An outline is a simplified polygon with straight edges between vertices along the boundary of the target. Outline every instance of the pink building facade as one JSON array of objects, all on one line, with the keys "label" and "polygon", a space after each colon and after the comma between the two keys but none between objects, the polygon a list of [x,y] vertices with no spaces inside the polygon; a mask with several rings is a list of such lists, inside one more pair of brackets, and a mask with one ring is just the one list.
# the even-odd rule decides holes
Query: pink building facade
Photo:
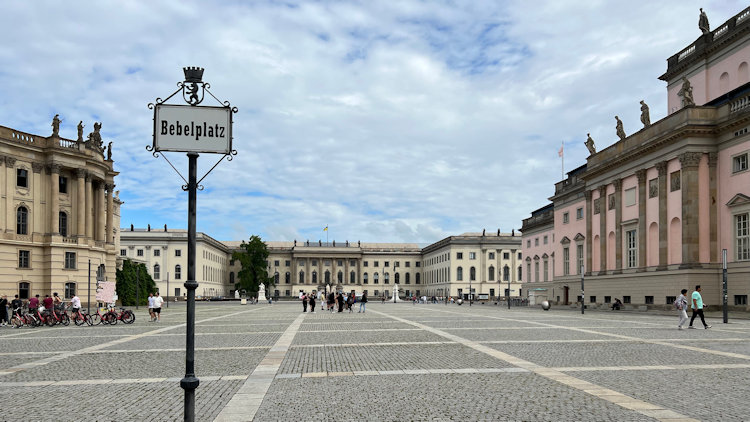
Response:
[{"label": "pink building facade", "polygon": [[[556,240],[549,255],[556,256],[552,281],[542,282],[530,278],[524,290],[546,289],[550,301],[568,305],[581,299],[581,275],[586,279],[583,301],[590,306],[607,306],[617,298],[632,306],[668,306],[684,287],[690,291],[701,283],[706,302],[715,306],[722,303],[722,252],[726,249],[728,265],[728,303],[740,309],[747,309],[747,298],[750,293],[750,133],[750,82],[747,77],[747,67],[750,60],[750,12],[748,8],[669,59],[667,72],[659,78],[667,82],[669,115],[603,150],[590,154],[585,165],[568,173],[567,178],[556,184],[555,195],[551,197],[554,219],[551,236]],[[685,91],[685,80],[690,81],[694,104],[677,94]]]}]

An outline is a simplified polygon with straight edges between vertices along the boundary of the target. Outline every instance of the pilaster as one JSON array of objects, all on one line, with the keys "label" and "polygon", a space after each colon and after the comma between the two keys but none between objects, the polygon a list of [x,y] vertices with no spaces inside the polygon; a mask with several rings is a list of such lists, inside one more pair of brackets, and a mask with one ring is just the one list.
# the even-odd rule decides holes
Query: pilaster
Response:
[{"label": "pilaster", "polygon": [[599,275],[605,275],[607,268],[607,240],[606,219],[608,205],[607,202],[607,186],[603,185],[598,188],[599,192],[600,224],[600,266]]},{"label": "pilaster", "polygon": [[615,190],[614,196],[615,200],[615,268],[614,273],[617,274],[622,272],[622,232],[621,228],[622,218],[622,179],[615,179],[613,183]]},{"label": "pilaster", "polygon": [[585,200],[586,225],[585,254],[585,275],[590,277],[592,269],[592,244],[593,240],[592,231],[592,191],[587,190],[584,192]]},{"label": "pilaster", "polygon": [[647,232],[646,223],[647,181],[646,169],[641,169],[636,171],[636,174],[638,182],[638,236],[638,271],[645,271],[647,264]]},{"label": "pilaster", "polygon": [[687,152],[680,155],[679,158],[681,165],[681,172],[682,222],[682,261],[681,268],[693,268],[700,267],[699,258],[699,212],[698,189],[699,180],[698,173],[698,167],[703,153],[691,152]]},{"label": "pilaster", "polygon": [[718,153],[714,152],[708,153],[709,179],[709,195],[710,199],[709,208],[709,234],[710,256],[710,262],[715,263],[719,261],[718,232],[718,221],[717,198],[717,171]]},{"label": "pilaster", "polygon": [[14,197],[15,189],[15,167],[16,159],[11,157],[5,157],[6,171],[6,213],[6,232],[14,233],[16,228],[15,223]]},{"label": "pilaster", "polygon": [[88,204],[86,200],[86,185],[85,181],[86,171],[85,169],[80,168],[76,170],[77,182],[77,190],[76,194],[77,208],[77,226],[76,235],[79,237],[84,237],[86,228],[85,221],[86,223],[86,211]]},{"label": "pilaster", "polygon": [[107,243],[114,243],[113,232],[113,220],[114,214],[113,205],[113,192],[116,185],[109,183],[111,184],[105,184],[106,192],[106,216],[105,237],[103,240]]},{"label": "pilaster", "polygon": [[86,238],[90,239],[94,239],[94,221],[95,211],[93,199],[94,198],[93,191],[93,185],[92,174],[87,172],[85,176],[85,191],[86,200],[85,204],[86,230]]},{"label": "pilaster", "polygon": [[667,161],[663,161],[656,164],[656,166],[658,173],[658,199],[659,207],[658,211],[659,219],[659,260],[657,270],[666,270],[668,263],[668,248],[667,203]]},{"label": "pilaster", "polygon": [[59,189],[60,165],[53,163],[46,168],[49,175],[49,183],[50,197],[49,202],[50,206],[49,210],[50,228],[50,233],[53,235],[59,235],[60,232],[59,227]]}]

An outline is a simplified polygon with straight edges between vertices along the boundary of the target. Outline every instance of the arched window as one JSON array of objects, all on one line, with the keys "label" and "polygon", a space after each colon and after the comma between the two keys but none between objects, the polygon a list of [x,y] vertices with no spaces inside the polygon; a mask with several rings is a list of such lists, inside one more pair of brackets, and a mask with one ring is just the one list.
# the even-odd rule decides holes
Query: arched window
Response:
[{"label": "arched window", "polygon": [[160,279],[160,266],[158,263],[153,265],[153,279],[156,280]]},{"label": "arched window", "polygon": [[385,273],[384,276],[384,284],[389,284],[389,273]]},{"label": "arched window", "polygon": [[490,266],[488,270],[488,280],[490,281],[494,281],[495,275],[495,270],[494,266]]},{"label": "arched window", "polygon": [[64,298],[67,299],[72,299],[76,294],[76,283],[72,282],[66,282],[64,288],[64,294],[65,294]]},{"label": "arched window", "polygon": [[373,276],[374,284],[378,284],[379,282],[379,272],[378,274],[377,272],[373,274]]},{"label": "arched window", "polygon": [[368,273],[364,273],[363,276],[363,284],[368,284]]},{"label": "arched window", "polygon": [[330,284],[331,280],[331,275],[330,271],[326,270],[325,274],[324,275],[326,284]]},{"label": "arched window", "polygon": [[415,276],[415,284],[420,284],[420,273],[416,273]]},{"label": "arched window", "polygon": [[396,284],[400,283],[400,275],[399,273],[395,273],[394,276],[394,281]]},{"label": "arched window", "polygon": [[305,275],[303,271],[300,271],[299,274],[299,282],[300,284],[304,284]]},{"label": "arched window", "polygon": [[29,299],[30,295],[30,283],[26,282],[23,282],[19,283],[19,298],[22,299]]},{"label": "arched window", "polygon": [[339,284],[342,284],[343,282],[343,274],[340,270],[337,275],[337,279]]},{"label": "arched window", "polygon": [[291,276],[290,272],[286,272],[285,277],[285,282],[286,284],[290,284],[291,280]]},{"label": "arched window", "polygon": [[457,281],[462,281],[463,279],[463,270],[461,266],[457,267],[456,278]]},{"label": "arched window", "polygon": [[313,271],[312,274],[312,284],[317,284],[318,279],[317,275],[317,271]]},{"label": "arched window", "polygon": [[351,271],[350,274],[350,284],[355,284],[356,280],[356,275],[354,271]]},{"label": "arched window", "polygon": [[61,211],[60,213],[59,211],[59,232],[61,236],[66,237],[68,236],[67,224],[68,220],[67,215],[66,213]]},{"label": "arched window", "polygon": [[503,281],[509,281],[510,279],[509,268],[507,265],[503,267]]},{"label": "arched window", "polygon": [[174,269],[175,276],[175,280],[180,280],[181,278],[181,267],[178,263],[178,265],[175,265],[175,271]]},{"label": "arched window", "polygon": [[471,267],[470,270],[470,279],[471,281],[475,281],[476,279],[476,271],[475,267]]},{"label": "arched window", "polygon": [[235,274],[234,272],[230,272],[229,276],[229,280],[230,284],[234,285],[235,281]]},{"label": "arched window", "polygon": [[410,273],[406,273],[405,276],[405,284],[410,284]]},{"label": "arched window", "polygon": [[521,281],[522,279],[522,267],[523,266],[519,265],[518,270],[518,281]]},{"label": "arched window", "polygon": [[279,284],[280,278],[280,274],[277,272],[275,272],[274,277],[274,282],[277,286]]},{"label": "arched window", "polygon": [[16,233],[20,235],[28,235],[28,210],[26,207],[22,206],[17,209],[17,228]]}]

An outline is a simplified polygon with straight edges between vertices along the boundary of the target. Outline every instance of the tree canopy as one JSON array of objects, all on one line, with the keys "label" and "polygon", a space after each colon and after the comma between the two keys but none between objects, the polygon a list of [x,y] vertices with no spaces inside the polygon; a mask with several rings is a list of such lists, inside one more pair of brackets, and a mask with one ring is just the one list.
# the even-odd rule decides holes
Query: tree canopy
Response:
[{"label": "tree canopy", "polygon": [[132,306],[136,305],[136,299],[138,299],[138,305],[147,305],[148,294],[157,292],[156,285],[148,271],[146,265],[142,263],[136,263],[128,259],[123,262],[122,270],[116,270],[116,290],[118,298],[123,306]]},{"label": "tree canopy", "polygon": [[232,253],[232,259],[240,263],[241,269],[238,273],[238,281],[235,285],[235,289],[243,289],[247,292],[257,292],[261,283],[265,284],[268,292],[275,283],[273,278],[269,277],[267,267],[267,261],[269,254],[267,246],[258,235],[252,235],[247,243],[243,241],[240,246],[240,250]]}]

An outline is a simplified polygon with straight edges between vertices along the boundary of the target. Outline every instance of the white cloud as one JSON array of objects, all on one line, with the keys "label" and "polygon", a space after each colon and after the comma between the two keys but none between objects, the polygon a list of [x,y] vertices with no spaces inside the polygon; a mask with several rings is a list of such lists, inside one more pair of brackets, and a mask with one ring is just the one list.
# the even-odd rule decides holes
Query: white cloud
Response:
[{"label": "white cloud", "polygon": [[[219,239],[240,240],[257,233],[270,240],[326,239],[322,228],[329,224],[331,240],[433,242],[446,235],[472,231],[518,228],[530,211],[545,205],[560,177],[559,144],[566,141],[566,171],[585,163],[586,150],[582,143],[589,131],[600,149],[616,141],[613,115],[621,116],[629,133],[638,129],[639,100],[646,99],[654,121],[667,114],[664,83],[656,79],[665,69],[665,59],[697,38],[698,1],[659,2],[430,2],[303,2],[295,6],[271,2],[42,2],[5,4],[0,24],[5,30],[0,52],[1,124],[41,135],[49,133],[51,116],[59,112],[63,118],[62,136],[74,137],[76,122],[83,120],[89,131],[95,121],[103,121],[103,138],[113,141],[118,188],[124,201],[122,225],[186,227],[186,195],[180,188],[183,182],[162,159],[154,159],[144,148],[151,140],[151,112],[145,105],[174,91],[184,65],[203,65],[213,93],[239,107],[234,130],[237,158],[220,164],[203,183],[207,188],[198,195],[198,228]],[[706,8],[714,27],[747,6],[736,1],[723,1]],[[199,160],[201,175],[219,158],[202,154]],[[186,176],[185,155],[171,154],[170,158]]]}]

